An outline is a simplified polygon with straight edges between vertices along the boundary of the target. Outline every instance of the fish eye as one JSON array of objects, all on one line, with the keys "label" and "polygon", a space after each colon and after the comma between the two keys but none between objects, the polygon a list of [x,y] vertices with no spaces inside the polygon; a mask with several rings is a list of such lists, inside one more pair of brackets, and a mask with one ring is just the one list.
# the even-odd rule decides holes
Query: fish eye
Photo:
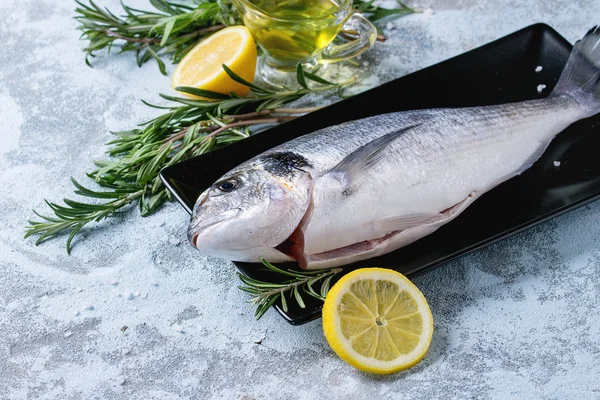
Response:
[{"label": "fish eye", "polygon": [[217,186],[218,189],[223,192],[229,192],[235,189],[238,185],[238,181],[234,179],[229,179],[219,183]]}]

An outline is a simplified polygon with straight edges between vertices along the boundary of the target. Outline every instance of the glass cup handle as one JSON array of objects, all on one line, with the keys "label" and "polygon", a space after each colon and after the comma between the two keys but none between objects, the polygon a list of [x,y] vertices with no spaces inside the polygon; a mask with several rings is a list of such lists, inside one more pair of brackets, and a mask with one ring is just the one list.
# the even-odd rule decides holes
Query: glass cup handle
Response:
[{"label": "glass cup handle", "polygon": [[358,36],[358,39],[339,45],[332,44],[325,49],[321,55],[319,63],[335,63],[358,55],[372,47],[377,38],[377,29],[366,17],[358,13],[353,13],[343,25],[342,30],[349,31]]}]

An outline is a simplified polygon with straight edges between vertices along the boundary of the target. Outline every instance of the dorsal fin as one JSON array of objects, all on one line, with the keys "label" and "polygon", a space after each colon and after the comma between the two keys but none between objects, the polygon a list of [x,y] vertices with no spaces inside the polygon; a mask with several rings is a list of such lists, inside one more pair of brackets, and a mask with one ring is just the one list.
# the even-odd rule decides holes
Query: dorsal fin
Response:
[{"label": "dorsal fin", "polygon": [[382,158],[382,151],[391,143],[401,135],[406,132],[413,129],[419,125],[412,125],[389,133],[371,141],[348,155],[339,163],[324,174],[329,175],[341,182],[343,192],[352,185],[356,184],[360,179],[362,172],[376,164]]}]

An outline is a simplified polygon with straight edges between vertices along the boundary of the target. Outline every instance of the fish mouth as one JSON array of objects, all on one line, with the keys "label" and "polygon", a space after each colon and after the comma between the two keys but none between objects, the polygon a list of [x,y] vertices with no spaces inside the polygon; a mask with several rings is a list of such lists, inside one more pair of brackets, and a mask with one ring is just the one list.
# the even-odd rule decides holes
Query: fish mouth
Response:
[{"label": "fish mouth", "polygon": [[188,240],[193,247],[198,248],[197,244],[198,238],[201,233],[206,233],[207,229],[214,228],[217,224],[221,223],[226,220],[231,219],[235,217],[240,213],[241,209],[239,208],[235,208],[222,213],[214,217],[207,220],[201,220],[191,224],[188,230]]}]

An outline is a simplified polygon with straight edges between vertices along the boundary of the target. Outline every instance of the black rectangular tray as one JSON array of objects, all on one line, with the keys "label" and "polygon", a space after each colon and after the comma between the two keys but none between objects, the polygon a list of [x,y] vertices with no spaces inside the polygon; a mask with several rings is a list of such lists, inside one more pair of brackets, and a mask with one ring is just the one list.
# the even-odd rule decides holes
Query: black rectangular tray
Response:
[{"label": "black rectangular tray", "polygon": [[[264,151],[282,143],[324,127],[381,113],[415,109],[492,105],[538,98],[549,94],[556,83],[570,53],[572,46],[552,28],[543,24],[536,24],[461,55],[380,86],[295,120],[264,131],[226,148],[182,162],[161,171],[161,179],[189,214],[200,193],[231,168]],[[373,266],[392,268],[412,278],[456,258],[585,204],[600,197],[600,158],[597,154],[600,144],[600,115],[576,123],[558,135],[538,162],[525,173],[502,184],[484,195],[452,222],[413,244],[383,256],[353,264],[344,269],[348,272],[358,267]],[[277,310],[290,324],[301,324],[320,317],[322,303],[306,295],[307,303],[303,310],[290,300],[287,313],[276,305]],[[282,278],[263,269],[261,265],[235,262],[241,272],[256,279],[277,281]],[[540,95],[536,87],[544,83],[546,87]],[[543,66],[542,72],[535,73],[536,66]],[[556,167],[554,161],[561,161]]]}]

